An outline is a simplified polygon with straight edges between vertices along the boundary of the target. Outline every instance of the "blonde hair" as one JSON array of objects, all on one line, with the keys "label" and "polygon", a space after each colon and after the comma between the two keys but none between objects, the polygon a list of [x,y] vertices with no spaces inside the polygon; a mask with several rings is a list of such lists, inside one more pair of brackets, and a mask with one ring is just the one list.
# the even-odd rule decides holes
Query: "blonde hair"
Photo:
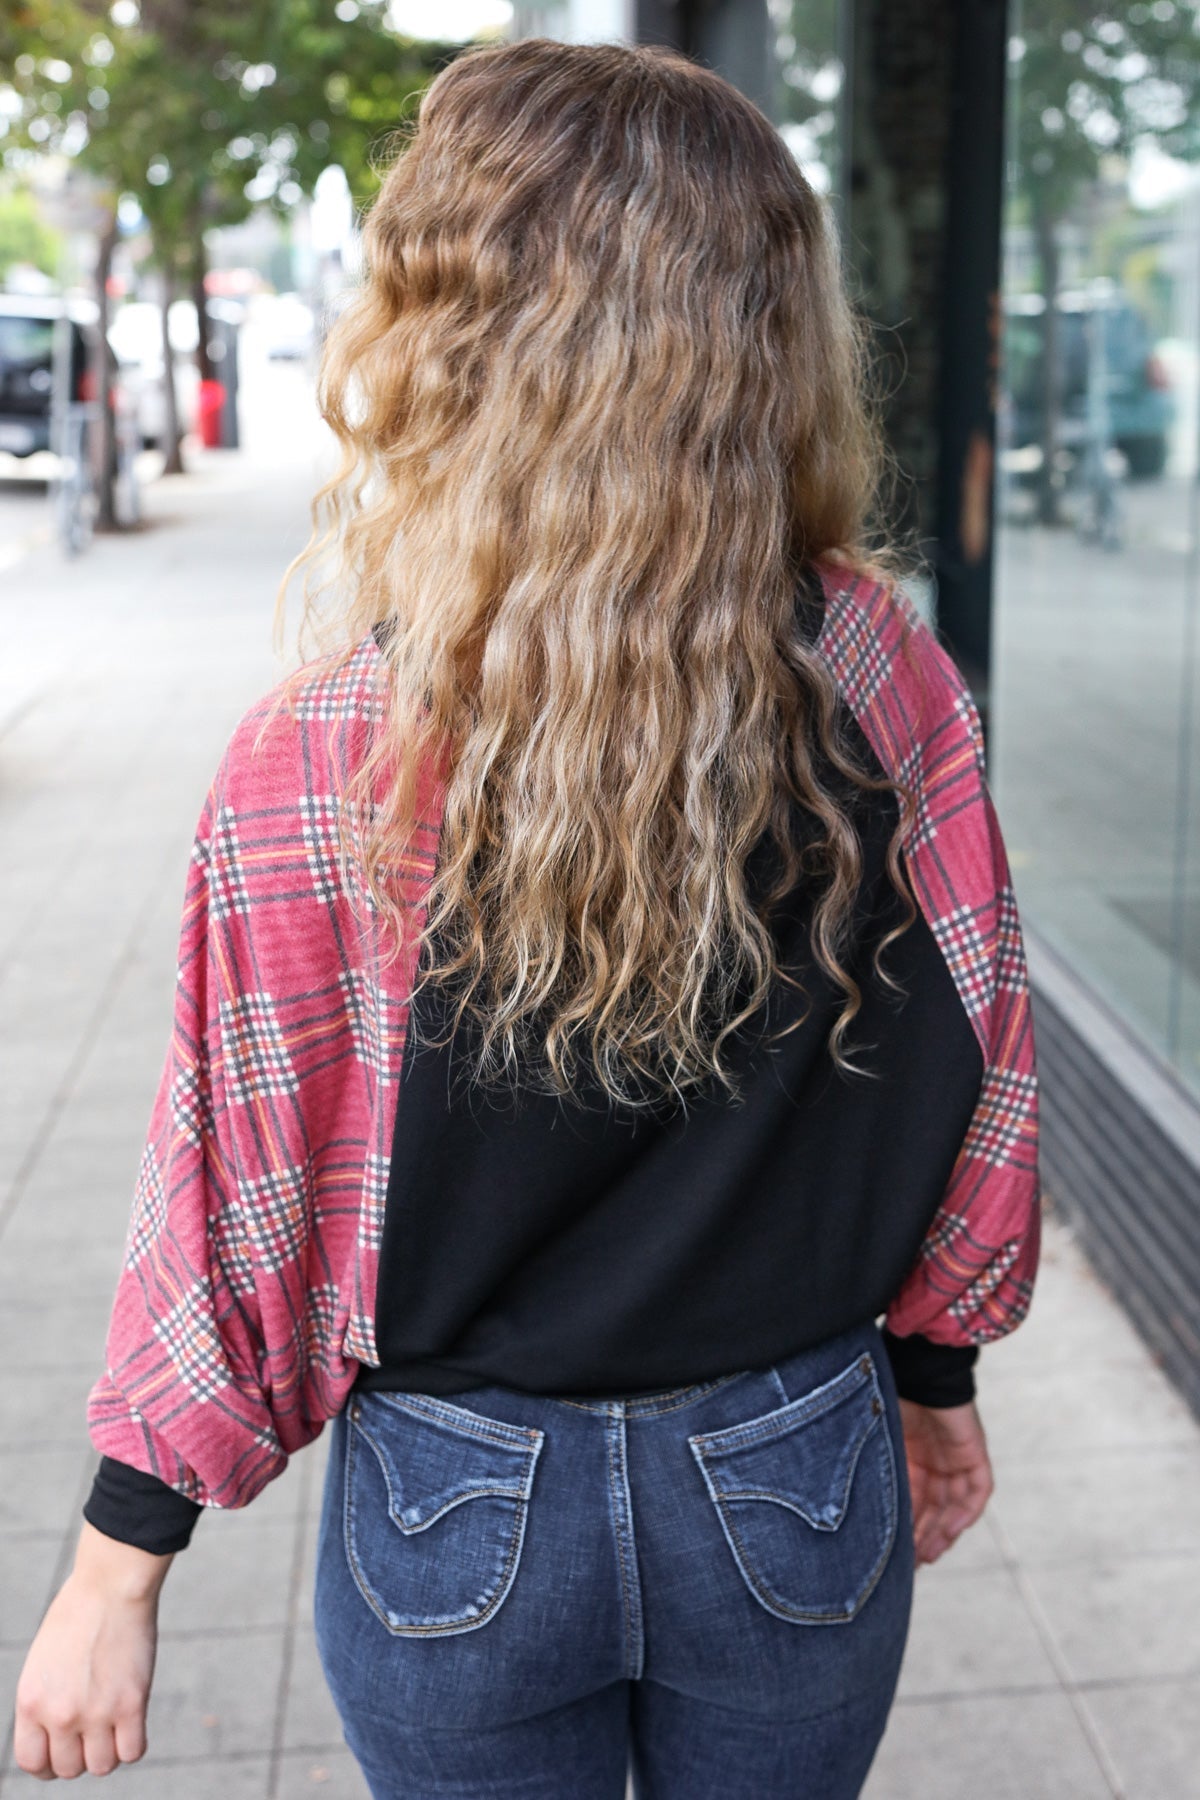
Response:
[{"label": "blonde hair", "polygon": [[[843,1042],[863,995],[846,964],[863,856],[852,813],[816,779],[814,744],[859,788],[894,788],[905,804],[886,861],[909,915],[880,941],[875,959],[916,917],[898,851],[914,805],[906,784],[871,777],[837,729],[837,683],[797,624],[797,586],[820,559],[890,581],[895,549],[867,549],[868,518],[888,462],[870,388],[869,327],[845,295],[832,216],[762,112],[717,74],[662,48],[533,39],[467,50],[433,80],[364,224],[365,282],[329,335],[319,377],[319,403],[342,448],[341,468],[313,500],[314,536],[296,562],[335,573],[305,593],[305,619],[337,666],[375,625],[386,626],[387,699],[372,752],[347,786],[361,876],[400,953],[415,925],[392,880],[413,834],[419,770],[432,758],[449,768],[437,868],[420,945],[431,956],[416,989],[437,982],[479,1030],[474,1079],[486,1085],[503,1072],[569,1095],[585,1037],[595,1078],[615,1103],[641,1108],[666,1093],[680,1103],[714,1076],[737,1095],[720,1047],[792,973],[777,967],[769,910],[804,877],[818,886],[812,952],[847,997],[827,1041],[836,1067],[853,1072]],[[760,918],[746,891],[745,858],[769,826],[783,861]],[[788,813],[798,799],[822,830],[802,856]],[[388,796],[371,817],[370,794],[384,769]]]}]

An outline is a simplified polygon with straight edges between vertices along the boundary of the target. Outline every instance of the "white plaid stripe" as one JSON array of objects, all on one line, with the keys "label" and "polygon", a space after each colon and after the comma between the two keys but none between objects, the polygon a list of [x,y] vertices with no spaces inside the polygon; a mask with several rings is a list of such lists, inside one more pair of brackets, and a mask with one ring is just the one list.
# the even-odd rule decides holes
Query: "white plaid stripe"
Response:
[{"label": "white plaid stripe", "polygon": [[1008,1162],[1014,1149],[1021,1145],[1028,1146],[1031,1125],[1036,1115],[1038,1084],[1034,1075],[1011,1068],[1005,1069],[992,1064],[985,1071],[978,1102],[965,1139],[965,1151],[971,1157],[984,1159],[993,1166]]},{"label": "white plaid stripe", "polygon": [[861,614],[851,606],[833,606],[827,604],[823,629],[818,640],[819,653],[832,665],[844,695],[856,714],[869,704],[889,679],[892,658],[876,634],[864,631]]},{"label": "white plaid stripe", "polygon": [[999,891],[998,938],[995,976],[998,991],[1024,994],[1028,984],[1028,973],[1015,894],[1011,885],[1005,884]]},{"label": "white plaid stripe", "polygon": [[154,1337],[164,1346],[173,1366],[191,1394],[200,1399],[209,1399],[231,1384],[219,1334],[213,1314],[211,1290],[205,1282],[197,1281],[187,1288],[173,1308],[153,1320]]},{"label": "white plaid stripe", "polygon": [[198,1148],[202,1146],[206,1135],[211,1135],[214,1115],[210,1097],[210,1086],[206,1062],[203,1069],[188,1064],[178,1072],[171,1084],[169,1097],[172,1119],[178,1131],[192,1144]]},{"label": "white plaid stripe", "polygon": [[279,1171],[271,1170],[252,1180],[239,1182],[238,1190],[248,1245],[253,1263],[275,1273],[297,1262],[303,1250],[308,1231],[310,1177],[307,1167],[290,1167]]},{"label": "white plaid stripe", "polygon": [[358,1241],[360,1248],[377,1250],[381,1247],[389,1172],[389,1159],[369,1151],[364,1160],[363,1185],[359,1216]]},{"label": "white plaid stripe", "polygon": [[273,1094],[294,1094],[298,1088],[298,1079],[284,1040],[272,998],[268,993],[256,992],[238,996],[234,1001],[222,1001],[219,1008],[219,1027],[225,1062],[226,1092],[231,1103],[247,1103],[253,1099]]},{"label": "white plaid stripe", "polygon": [[986,769],[985,748],[981,724],[976,706],[970,695],[964,691],[955,695],[953,703],[954,712],[966,729],[974,748],[981,773]]},{"label": "white plaid stripe", "polygon": [[371,1070],[379,1071],[381,1067],[381,1005],[385,1008],[389,1001],[378,985],[361,969],[343,970],[339,974],[338,980],[343,994],[345,1010],[356,1057]]},{"label": "white plaid stripe", "polygon": [[[248,914],[250,902],[244,874],[235,813],[229,806],[221,806],[216,813],[208,853],[209,910],[213,919],[223,919],[235,914]],[[202,858],[197,852],[196,860],[202,862]]]},{"label": "white plaid stripe", "polygon": [[994,998],[994,971],[987,941],[977,925],[976,911],[966,906],[957,906],[948,913],[931,921],[931,928],[955,982],[964,1006],[970,1016],[987,1014]]},{"label": "white plaid stripe", "polygon": [[377,653],[371,640],[366,640],[341,669],[308,684],[296,699],[296,716],[302,721],[324,723],[377,718],[383,714],[382,700],[374,684],[374,666]]},{"label": "white plaid stripe", "polygon": [[233,1291],[241,1295],[253,1294],[256,1284],[254,1267],[247,1245],[244,1217],[240,1205],[234,1201],[223,1206],[208,1219],[208,1232],[211,1259],[224,1275]]},{"label": "white plaid stripe", "polygon": [[148,1143],[143,1150],[135,1189],[133,1206],[124,1251],[124,1268],[131,1268],[151,1249],[165,1227],[167,1211],[167,1201],[162,1171],[154,1147]]},{"label": "white plaid stripe", "polygon": [[898,775],[908,786],[915,799],[915,813],[912,825],[904,842],[906,854],[913,855],[937,837],[937,822],[930,804],[928,786],[923,774],[919,755],[911,750],[899,764]]},{"label": "white plaid stripe", "polygon": [[333,794],[300,795],[298,801],[304,846],[317,897],[330,906],[342,897],[343,887],[339,865],[338,801]]},{"label": "white plaid stripe", "polygon": [[338,1289],[332,1284],[326,1283],[311,1287],[306,1291],[303,1330],[307,1362],[327,1365],[335,1349],[335,1330],[338,1306]]},{"label": "white plaid stripe", "polygon": [[371,1366],[378,1366],[373,1345],[373,1322],[363,1310],[356,1310],[351,1313],[347,1326],[344,1343],[345,1353]]},{"label": "white plaid stripe", "polygon": [[[1003,1285],[1021,1250],[1021,1239],[1009,1239],[997,1248],[981,1272],[952,1303],[949,1310],[963,1322],[972,1319],[972,1335],[978,1339],[980,1331],[980,1321],[974,1317]],[[1013,1327],[1010,1314],[1009,1321],[1001,1330],[1007,1331]],[[1000,1330],[992,1335],[1002,1335]]]}]

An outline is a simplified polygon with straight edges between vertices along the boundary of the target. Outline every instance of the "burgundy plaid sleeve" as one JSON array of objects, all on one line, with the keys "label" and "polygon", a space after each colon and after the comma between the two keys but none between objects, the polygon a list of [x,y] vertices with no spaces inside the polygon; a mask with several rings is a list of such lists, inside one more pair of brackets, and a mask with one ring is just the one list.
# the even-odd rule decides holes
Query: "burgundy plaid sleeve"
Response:
[{"label": "burgundy plaid sleeve", "polygon": [[[274,713],[270,694],[241,721],[203,806],[192,851],[180,931],[173,1032],[153,1105],[107,1337],[105,1368],[88,1395],[88,1433],[99,1452],[159,1479],[192,1500],[219,1507],[245,1506],[340,1411],[361,1362],[375,1363],[373,1309],[390,1138],[403,1050],[413,952],[390,967],[380,922],[339,853],[338,827],[348,778],[364,756],[378,707],[379,656],[369,640],[337,667],[314,667],[289,711]],[[429,887],[437,845],[439,784],[430,779],[425,790],[432,809],[401,877],[415,898]]]},{"label": "burgundy plaid sleeve", "polygon": [[914,788],[918,810],[904,843],[904,860],[915,897],[939,945],[982,1049],[984,1066],[979,1098],[948,1185],[913,1265],[885,1313],[885,1326],[896,1338],[915,1333],[942,1345],[980,1345],[1017,1327],[1030,1306],[1040,1247],[1040,1194],[1038,1160],[1038,1084],[1029,981],[1017,905],[1000,825],[986,777],[984,743],[978,711],[962,672],[902,592],[826,567],[827,611],[821,647],[884,767]]}]

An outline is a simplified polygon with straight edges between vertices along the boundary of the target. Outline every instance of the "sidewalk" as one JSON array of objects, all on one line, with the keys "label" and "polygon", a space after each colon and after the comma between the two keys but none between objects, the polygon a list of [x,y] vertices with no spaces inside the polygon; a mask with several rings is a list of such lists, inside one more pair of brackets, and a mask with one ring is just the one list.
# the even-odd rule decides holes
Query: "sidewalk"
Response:
[{"label": "sidewalk", "polygon": [[[98,1369],[146,1121],[169,1030],[180,900],[193,825],[230,729],[246,706],[276,680],[269,621],[278,577],[307,534],[307,500],[318,478],[310,403],[294,369],[273,370],[268,421],[239,456],[210,456],[188,480],[160,484],[146,496],[150,528],[129,540],[100,539],[78,566],[36,546],[6,569],[0,599],[0,1017],[0,1359],[22,1377],[0,1400],[0,1735],[9,1731],[16,1678],[37,1622],[69,1566],[96,1459],[85,1434],[83,1402]],[[1184,1407],[1051,1212],[1037,1294],[1027,1323],[979,1359],[980,1402],[996,1464],[997,1490],[982,1521],[940,1563],[921,1570],[900,1692],[866,1800],[1196,1800],[1200,1778],[1200,1425]],[[285,1800],[318,1791],[333,1800],[366,1800],[317,1663],[310,1622],[315,1528],[328,1437],[321,1438],[245,1512],[203,1517],[165,1585],[147,1761],[119,1772],[120,1792],[185,1800]],[[44,1791],[12,1768],[10,1732],[0,1748],[1,1800]]]}]

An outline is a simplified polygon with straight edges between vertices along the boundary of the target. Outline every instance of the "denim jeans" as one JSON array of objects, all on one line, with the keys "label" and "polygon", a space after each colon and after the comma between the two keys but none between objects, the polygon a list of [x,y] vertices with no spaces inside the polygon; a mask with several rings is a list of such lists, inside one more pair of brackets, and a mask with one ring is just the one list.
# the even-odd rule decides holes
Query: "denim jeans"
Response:
[{"label": "denim jeans", "polygon": [[914,1574],[911,1504],[895,1386],[877,1326],[871,1321],[771,1366],[635,1399],[541,1397],[494,1385],[442,1399],[415,1393],[361,1393],[333,1421],[318,1551],[314,1615],[321,1663],[351,1748],[376,1800],[624,1800],[629,1770],[638,1800],[846,1800],[860,1793],[892,1705],[909,1626]]}]

